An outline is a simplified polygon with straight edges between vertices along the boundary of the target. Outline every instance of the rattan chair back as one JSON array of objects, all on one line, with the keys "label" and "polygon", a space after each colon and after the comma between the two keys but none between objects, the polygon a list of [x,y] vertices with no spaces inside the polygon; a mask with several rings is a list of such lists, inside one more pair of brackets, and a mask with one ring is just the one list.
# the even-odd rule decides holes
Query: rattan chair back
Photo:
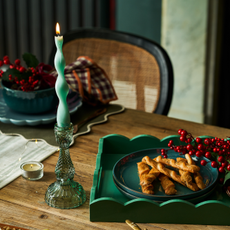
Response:
[{"label": "rattan chair back", "polygon": [[[84,29],[70,32],[64,35],[63,51],[67,66],[80,56],[87,56],[97,63],[102,68],[103,68],[111,80],[119,99],[112,103],[121,104],[127,108],[135,109],[167,115],[171,104],[173,88],[173,72],[170,60],[166,52],[156,43],[147,39],[137,36],[125,33],[101,29]],[[50,61],[53,62],[54,50],[53,50]]]}]

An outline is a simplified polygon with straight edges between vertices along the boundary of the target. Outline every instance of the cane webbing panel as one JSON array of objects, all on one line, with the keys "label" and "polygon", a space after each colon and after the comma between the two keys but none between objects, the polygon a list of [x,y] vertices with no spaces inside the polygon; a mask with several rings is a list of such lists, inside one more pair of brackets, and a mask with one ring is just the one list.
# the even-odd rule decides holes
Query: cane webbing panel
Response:
[{"label": "cane webbing panel", "polygon": [[70,41],[63,46],[63,51],[67,65],[76,60],[80,56],[88,56],[104,69],[110,79],[111,79],[118,97],[118,101],[113,102],[121,104],[128,108],[136,109],[150,112],[154,112],[158,102],[160,94],[160,72],[158,64],[154,56],[153,56],[145,50],[139,47],[130,44],[112,40],[93,38],[82,38]]}]

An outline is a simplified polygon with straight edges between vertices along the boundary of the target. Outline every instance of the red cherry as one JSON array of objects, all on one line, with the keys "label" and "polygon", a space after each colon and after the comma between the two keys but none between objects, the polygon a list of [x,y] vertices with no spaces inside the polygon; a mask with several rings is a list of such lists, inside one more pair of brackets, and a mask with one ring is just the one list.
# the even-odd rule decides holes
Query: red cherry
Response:
[{"label": "red cherry", "polygon": [[196,141],[197,143],[201,143],[202,141],[202,139],[198,137],[197,136]]},{"label": "red cherry", "polygon": [[201,165],[204,166],[208,163],[204,160],[201,160]]},{"label": "red cherry", "polygon": [[225,171],[223,167],[219,167],[219,172],[222,173]]},{"label": "red cherry", "polygon": [[220,162],[224,162],[225,160],[223,156],[219,156],[221,157],[218,157],[218,161]]},{"label": "red cherry", "polygon": [[227,167],[227,170],[230,171],[230,163]]},{"label": "red cherry", "polygon": [[217,168],[218,164],[216,161],[212,161],[211,164],[211,165],[213,168]]}]

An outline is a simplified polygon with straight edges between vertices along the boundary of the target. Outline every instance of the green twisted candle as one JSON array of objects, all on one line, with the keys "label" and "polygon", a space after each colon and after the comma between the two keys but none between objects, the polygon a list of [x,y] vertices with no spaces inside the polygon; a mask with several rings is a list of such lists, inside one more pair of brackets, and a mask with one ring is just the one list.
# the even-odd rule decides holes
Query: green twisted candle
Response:
[{"label": "green twisted candle", "polygon": [[[62,50],[63,40],[63,36],[55,36],[55,42],[57,49],[57,51],[55,55],[54,63],[58,76],[56,81],[55,86],[56,93],[59,99],[59,103],[57,111],[57,125],[60,127],[66,127],[70,125],[70,118],[68,106],[67,101],[66,99],[69,91],[69,88],[64,75],[65,63],[64,55],[63,54]],[[57,22],[56,29],[56,35],[60,34],[59,24]]]}]

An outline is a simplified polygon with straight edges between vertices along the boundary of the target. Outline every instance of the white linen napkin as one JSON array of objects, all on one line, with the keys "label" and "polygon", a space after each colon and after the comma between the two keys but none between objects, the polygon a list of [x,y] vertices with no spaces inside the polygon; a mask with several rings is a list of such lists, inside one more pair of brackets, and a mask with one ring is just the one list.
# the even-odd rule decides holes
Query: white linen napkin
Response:
[{"label": "white linen napkin", "polygon": [[20,165],[24,162],[31,161],[36,161],[41,162],[49,156],[58,151],[58,146],[53,146],[49,144],[44,140],[40,139],[25,139],[22,135],[13,133],[9,133],[5,134],[0,131],[0,189],[21,175]]}]

